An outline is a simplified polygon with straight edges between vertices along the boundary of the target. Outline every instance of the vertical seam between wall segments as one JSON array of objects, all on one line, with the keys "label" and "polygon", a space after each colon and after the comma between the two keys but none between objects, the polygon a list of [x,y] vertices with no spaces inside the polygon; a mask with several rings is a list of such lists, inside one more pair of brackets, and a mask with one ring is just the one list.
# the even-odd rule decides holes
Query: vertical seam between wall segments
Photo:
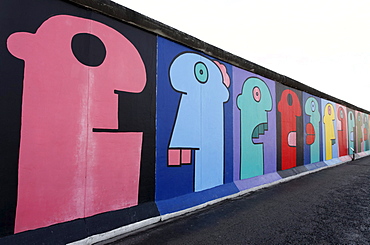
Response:
[{"label": "vertical seam between wall segments", "polygon": [[[85,158],[85,167],[84,186],[84,206],[83,210],[84,220],[86,217],[86,212],[87,192],[87,182],[88,166],[88,162],[89,140],[90,118],[90,76],[91,68],[87,68],[87,98],[86,96],[87,101],[86,116],[87,117],[86,124],[87,124],[86,131],[86,139]],[[88,29],[89,33],[92,33],[92,23],[90,20]],[[90,41],[89,43],[89,50],[90,48]]]}]

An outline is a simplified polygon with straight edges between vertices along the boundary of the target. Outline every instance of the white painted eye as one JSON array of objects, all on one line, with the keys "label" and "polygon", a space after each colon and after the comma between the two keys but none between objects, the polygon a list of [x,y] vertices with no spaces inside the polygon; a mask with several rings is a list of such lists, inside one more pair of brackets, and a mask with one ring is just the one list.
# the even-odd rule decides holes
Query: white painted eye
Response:
[{"label": "white painted eye", "polygon": [[332,113],[332,107],[330,106],[328,106],[327,112],[328,110],[328,115],[331,115]]},{"label": "white painted eye", "polygon": [[315,112],[316,108],[315,102],[313,100],[311,103],[311,108],[312,112]]}]

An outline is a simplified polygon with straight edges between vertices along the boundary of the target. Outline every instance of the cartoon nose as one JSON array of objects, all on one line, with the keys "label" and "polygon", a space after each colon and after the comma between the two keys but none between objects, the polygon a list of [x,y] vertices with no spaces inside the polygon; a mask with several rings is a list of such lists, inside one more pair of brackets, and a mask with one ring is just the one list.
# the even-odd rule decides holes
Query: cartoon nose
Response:
[{"label": "cartoon nose", "polygon": [[142,91],[146,84],[146,70],[142,59],[139,53],[135,47],[127,38],[117,31],[99,22],[72,16],[59,15],[50,18],[41,25],[35,34],[27,33],[16,33],[11,35],[8,39],[8,50],[15,56],[22,59],[29,57],[40,56],[46,60],[55,60],[60,64],[60,68],[67,67],[75,60],[94,72],[94,79],[110,80],[115,85],[115,89],[134,93],[138,93]]},{"label": "cartoon nose", "polygon": [[23,54],[25,53],[27,49],[32,48],[33,44],[33,34],[29,33],[22,33],[18,32],[20,33],[15,33],[9,36],[7,40],[7,45],[8,49],[12,55],[16,57],[21,59],[23,58]]},{"label": "cartoon nose", "polygon": [[214,61],[214,62],[219,68],[222,74],[223,80],[223,82],[227,88],[228,87],[230,86],[230,78],[227,72],[227,70],[225,66],[217,61]]}]

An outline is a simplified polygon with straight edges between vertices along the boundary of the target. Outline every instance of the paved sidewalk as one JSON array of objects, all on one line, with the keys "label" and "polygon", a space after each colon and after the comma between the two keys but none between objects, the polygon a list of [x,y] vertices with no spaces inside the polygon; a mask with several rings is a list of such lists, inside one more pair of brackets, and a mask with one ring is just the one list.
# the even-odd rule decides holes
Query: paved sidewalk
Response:
[{"label": "paved sidewalk", "polygon": [[232,200],[225,201],[219,204],[156,226],[150,229],[142,230],[122,239],[108,244],[249,244],[370,244],[370,156],[362,159],[347,163],[312,174]]}]

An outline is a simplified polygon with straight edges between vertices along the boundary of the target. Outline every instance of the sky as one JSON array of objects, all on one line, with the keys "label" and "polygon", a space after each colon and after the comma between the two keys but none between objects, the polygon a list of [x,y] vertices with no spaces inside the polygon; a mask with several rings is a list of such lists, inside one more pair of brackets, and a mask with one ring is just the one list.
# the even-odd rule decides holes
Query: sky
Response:
[{"label": "sky", "polygon": [[184,1],[164,0],[113,0],[122,5],[224,50],[264,67],[293,79],[366,110],[370,111],[370,0],[312,0],[308,1],[298,0],[229,0],[225,1],[213,0],[188,0]]}]

